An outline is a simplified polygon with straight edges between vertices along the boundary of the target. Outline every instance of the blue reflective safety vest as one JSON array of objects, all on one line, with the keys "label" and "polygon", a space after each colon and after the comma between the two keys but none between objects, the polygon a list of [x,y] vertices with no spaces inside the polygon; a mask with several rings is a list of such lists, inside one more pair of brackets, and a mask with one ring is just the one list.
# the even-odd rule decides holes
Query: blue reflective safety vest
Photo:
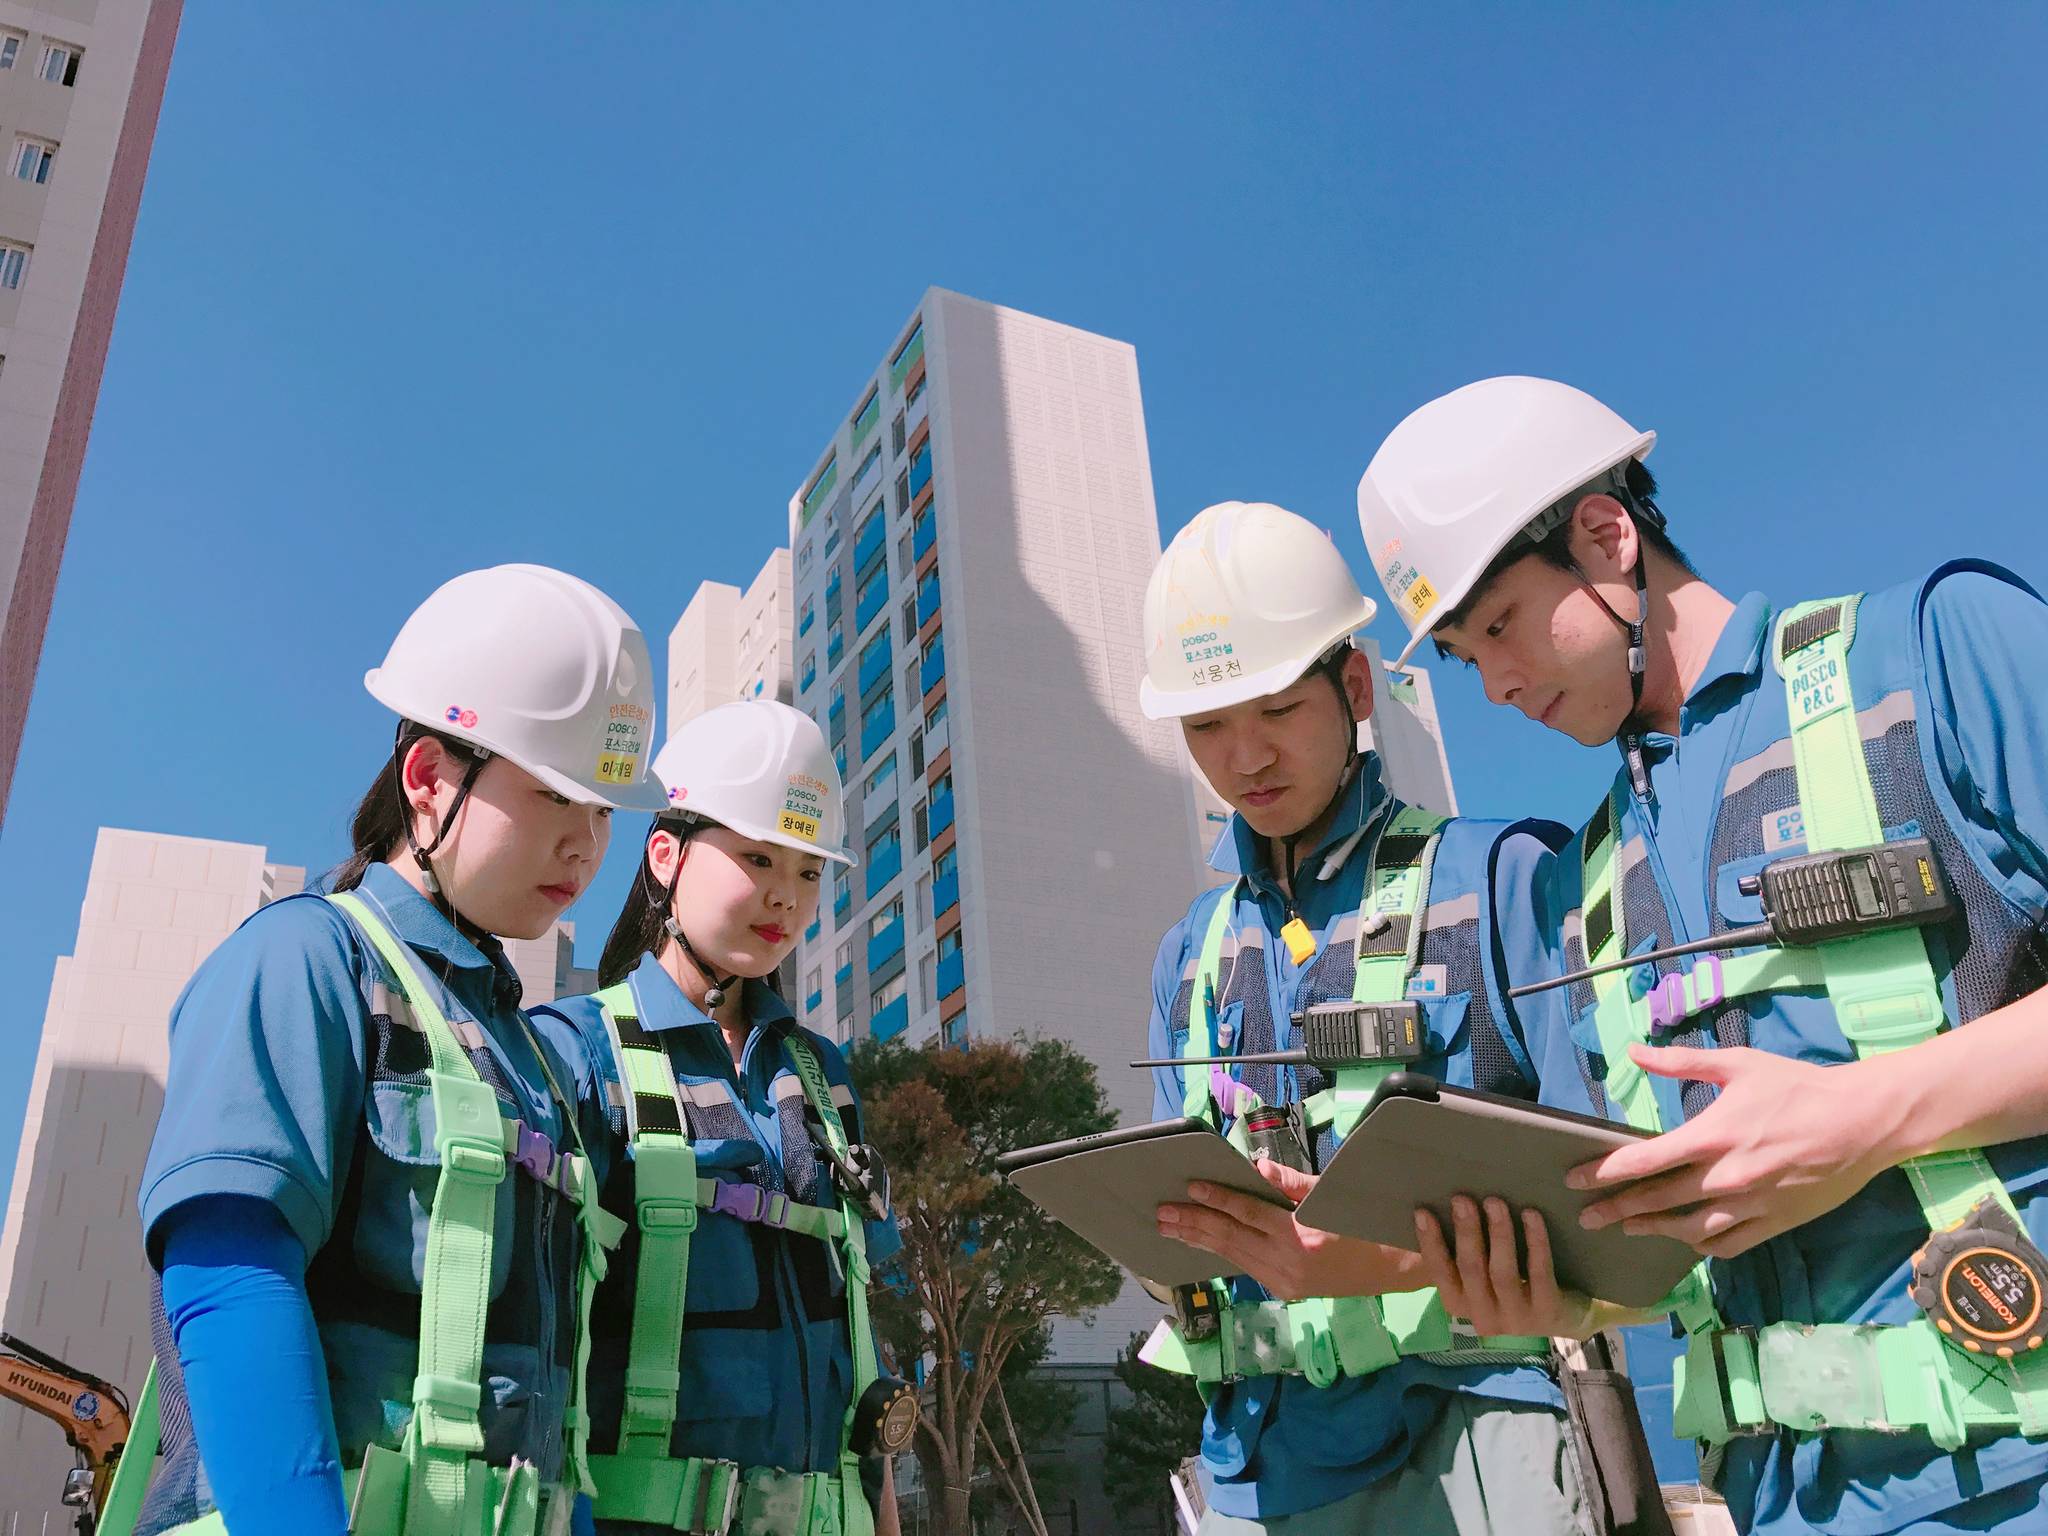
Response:
[{"label": "blue reflective safety vest", "polygon": [[[1846,661],[1858,731],[1886,838],[1929,837],[1965,912],[1926,936],[1949,1023],[1957,1027],[2048,984],[2048,856],[2048,702],[2036,678],[2048,641],[2048,605],[1997,566],[1962,562],[1860,600]],[[1583,965],[1590,932],[1617,925],[1628,954],[1760,922],[1761,901],[1741,884],[1773,859],[1806,852],[1785,689],[1769,654],[1777,616],[1759,593],[1739,603],[1682,711],[1680,737],[1647,737],[1651,798],[1638,801],[1621,774],[1606,805],[1619,808],[1611,904],[1583,901],[1583,832],[1550,866],[1558,886],[1546,903],[1562,913],[1550,973]],[[2048,1529],[2048,1440],[1980,1430],[1950,1453],[1922,1433],[1778,1430],[1729,1441],[1719,1481],[1743,1530],[1877,1536],[1900,1530]],[[1892,1169],[1839,1209],[1711,1269],[1715,1302],[1728,1325],[1906,1323],[1923,1316],[1907,1295],[1910,1258],[1928,1239],[1928,1223],[1905,1175]],[[1700,1048],[1748,1046],[1821,1064],[1856,1060],[1824,991],[1816,987],[1719,1000],[1695,957],[1638,966],[1625,975],[1631,996],[1656,1001],[1654,1042]],[[2048,1245],[2048,1137],[1984,1149],[2037,1244]],[[1569,1039],[1530,1042],[1539,1056],[1575,1055],[1594,1107],[1609,1111],[1594,986],[1574,983],[1563,1012],[1528,1019],[1563,1018]],[[1653,1081],[1665,1126],[1702,1112],[1714,1101],[1709,1084]],[[1610,816],[1604,805],[1591,823],[1596,843]]]},{"label": "blue reflective safety vest", "polygon": [[[1294,1047],[1291,1013],[1316,1003],[1351,999],[1360,907],[1377,832],[1398,806],[1381,787],[1378,758],[1367,755],[1344,795],[1328,836],[1299,860],[1297,908],[1316,939],[1315,950],[1298,964],[1278,934],[1289,918],[1259,837],[1234,816],[1210,861],[1234,883],[1202,893],[1162,942],[1155,965],[1149,1055],[1184,1055],[1202,941],[1219,901],[1234,903],[1215,1006],[1216,1036],[1241,1055]],[[1454,1392],[1562,1407],[1558,1387],[1545,1370],[1532,1365],[1440,1365],[1420,1356],[1321,1388],[1296,1375],[1253,1377],[1219,1386],[1205,1411],[1202,1457],[1209,1500],[1221,1512],[1243,1518],[1271,1518],[1323,1507],[1395,1472]],[[1431,1054],[1415,1068],[1451,1083],[1532,1099],[1538,1096],[1533,1070],[1505,995],[1503,954],[1518,976],[1541,949],[1532,895],[1551,849],[1568,835],[1561,826],[1457,819],[1444,825],[1430,876],[1423,934],[1408,992],[1421,1001]],[[1300,1103],[1327,1085],[1314,1069],[1254,1065],[1229,1070],[1267,1104]],[[1183,1111],[1184,1076],[1178,1067],[1155,1069],[1155,1118],[1175,1118]],[[1257,1302],[1267,1293],[1248,1277],[1235,1278],[1232,1302]],[[1319,1149],[1326,1158],[1337,1139],[1326,1131]]]},{"label": "blue reflective safety vest", "polygon": [[[672,1455],[796,1472],[836,1473],[853,1376],[843,1271],[830,1245],[715,1206],[700,1211],[691,1238]],[[780,1030],[797,1028],[790,1009],[768,984],[747,980],[743,999],[754,1027],[737,1071],[719,1025],[695,1006],[650,955],[629,977],[640,1030],[661,1037],[668,1049],[699,1176],[828,1209],[838,1209],[829,1169],[804,1125],[802,1084],[777,1042]],[[592,1145],[607,1208],[629,1220],[629,1230],[595,1299],[590,1380],[593,1452],[609,1454],[617,1448],[632,1320],[640,1235],[633,1229],[633,1169],[625,1155],[623,1097],[600,1003],[593,993],[535,1010],[536,1022],[551,1035],[574,1034],[602,1076],[598,1096],[611,1106],[602,1146]],[[841,1052],[821,1035],[801,1030],[819,1061],[850,1137],[860,1140],[860,1108]],[[892,1219],[867,1224],[867,1256],[878,1267],[902,1246]]]},{"label": "blue reflective safety vest", "polygon": [[[153,1254],[160,1220],[186,1199],[223,1193],[262,1199],[278,1207],[310,1255],[305,1285],[321,1338],[342,1466],[355,1468],[372,1448],[399,1449],[413,1414],[428,1228],[439,1174],[426,1039],[374,960],[366,937],[329,902],[308,892],[259,909],[204,962],[173,1007],[169,1083],[139,1196],[143,1229]],[[388,866],[371,865],[356,893],[413,954],[465,1057],[496,1096],[505,1131],[507,1174],[497,1188],[478,1418],[486,1463],[533,1462],[543,1482],[574,1481],[564,1429],[575,1387],[581,1230],[568,1182],[574,1134],[549,1085],[589,1080],[589,1066],[528,1035],[517,977],[495,940],[480,949]],[[136,1524],[143,1536],[202,1518],[213,1508],[183,1402],[182,1373],[158,1309],[157,1366],[164,1453]]]}]

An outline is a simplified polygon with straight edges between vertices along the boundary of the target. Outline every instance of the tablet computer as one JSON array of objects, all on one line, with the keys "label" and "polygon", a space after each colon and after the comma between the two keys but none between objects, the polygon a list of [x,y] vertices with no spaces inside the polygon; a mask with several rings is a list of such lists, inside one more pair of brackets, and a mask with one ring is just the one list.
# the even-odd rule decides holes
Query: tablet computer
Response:
[{"label": "tablet computer", "polygon": [[1452,1196],[1501,1197],[1514,1209],[1534,1208],[1543,1212],[1559,1281],[1565,1287],[1630,1307],[1653,1306],[1699,1260],[1692,1248],[1665,1236],[1629,1236],[1616,1224],[1592,1232],[1579,1226],[1580,1213],[1607,1192],[1568,1190],[1565,1172],[1650,1134],[1622,1124],[1443,1084],[1421,1074],[1395,1073],[1382,1083],[1361,1120],[1337,1150],[1297,1213],[1303,1224],[1414,1251],[1414,1209],[1427,1206],[1450,1233]]},{"label": "tablet computer", "polygon": [[1159,1235],[1156,1210],[1161,1203],[1187,1202],[1187,1184],[1196,1179],[1236,1189],[1283,1208],[1288,1204],[1241,1153],[1199,1119],[1180,1119],[1122,1128],[1094,1135],[1013,1151],[998,1158],[997,1171],[1042,1209],[1140,1278],[1168,1288],[1216,1277],[1227,1266],[1218,1256]]}]

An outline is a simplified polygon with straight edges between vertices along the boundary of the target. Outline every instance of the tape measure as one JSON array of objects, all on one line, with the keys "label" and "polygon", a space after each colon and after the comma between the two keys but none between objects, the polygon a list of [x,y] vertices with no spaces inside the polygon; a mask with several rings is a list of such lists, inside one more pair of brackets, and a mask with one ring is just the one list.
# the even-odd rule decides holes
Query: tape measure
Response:
[{"label": "tape measure", "polygon": [[2039,1348],[2048,1340],[2048,1259],[1997,1201],[1986,1198],[1959,1225],[1934,1235],[1913,1258],[1911,1296],[1943,1334],[1969,1351],[2006,1358]]}]

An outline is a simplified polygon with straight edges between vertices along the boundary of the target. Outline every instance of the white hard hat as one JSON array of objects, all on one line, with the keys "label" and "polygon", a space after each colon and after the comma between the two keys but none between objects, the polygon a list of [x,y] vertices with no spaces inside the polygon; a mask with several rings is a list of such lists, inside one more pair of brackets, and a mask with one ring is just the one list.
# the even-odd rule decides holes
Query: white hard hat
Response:
[{"label": "white hard hat", "polygon": [[660,810],[667,800],[645,767],[654,720],[654,677],[644,636],[628,615],[596,587],[560,571],[536,565],[512,564],[464,573],[443,584],[414,611],[393,641],[383,665],[366,673],[365,685],[372,696],[405,719],[502,756],[569,800],[630,810]]},{"label": "white hard hat", "polygon": [[666,788],[666,809],[712,821],[748,838],[780,845],[848,865],[858,862],[846,844],[843,788],[832,752],[818,724],[802,711],[774,700],[752,699],[722,704],[679,725],[654,759],[653,774]]},{"label": "white hard hat", "polygon": [[1540,518],[1565,496],[1618,465],[1648,456],[1656,434],[1638,431],[1596,398],[1565,384],[1535,377],[1505,376],[1472,383],[1420,407],[1399,424],[1376,452],[1357,488],[1358,511],[1367,557],[1411,635],[1395,664],[1403,664],[1441,618],[1463,601],[1494,558],[1522,533],[1539,540],[1557,524]]},{"label": "white hard hat", "polygon": [[1337,643],[1367,624],[1376,612],[1328,534],[1292,512],[1269,503],[1224,502],[1202,510],[1173,538],[1151,575],[1144,602],[1147,676],[1140,682],[1140,707],[1149,719],[1175,718],[1221,709],[1280,692],[1296,682]]}]

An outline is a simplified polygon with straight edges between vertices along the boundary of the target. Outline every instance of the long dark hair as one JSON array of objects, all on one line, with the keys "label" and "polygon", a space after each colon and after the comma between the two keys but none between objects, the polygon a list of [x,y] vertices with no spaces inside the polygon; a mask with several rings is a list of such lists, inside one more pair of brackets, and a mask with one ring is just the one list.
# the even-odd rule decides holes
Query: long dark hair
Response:
[{"label": "long dark hair", "polygon": [[414,742],[426,736],[438,740],[457,762],[467,764],[476,756],[466,744],[440,732],[409,722],[402,723],[394,747],[356,808],[351,825],[351,855],[324,877],[327,890],[348,891],[358,887],[370,865],[385,860],[404,840],[410,808],[404,798],[399,777],[400,764]]},{"label": "long dark hair", "polygon": [[[655,953],[666,937],[665,923],[672,891],[654,878],[644,842],[640,862],[620,912],[602,950],[598,971],[599,988],[614,986],[631,974],[644,954]],[[670,831],[686,842],[692,829],[680,819],[663,816],[648,830],[650,839],[655,831]]]}]

